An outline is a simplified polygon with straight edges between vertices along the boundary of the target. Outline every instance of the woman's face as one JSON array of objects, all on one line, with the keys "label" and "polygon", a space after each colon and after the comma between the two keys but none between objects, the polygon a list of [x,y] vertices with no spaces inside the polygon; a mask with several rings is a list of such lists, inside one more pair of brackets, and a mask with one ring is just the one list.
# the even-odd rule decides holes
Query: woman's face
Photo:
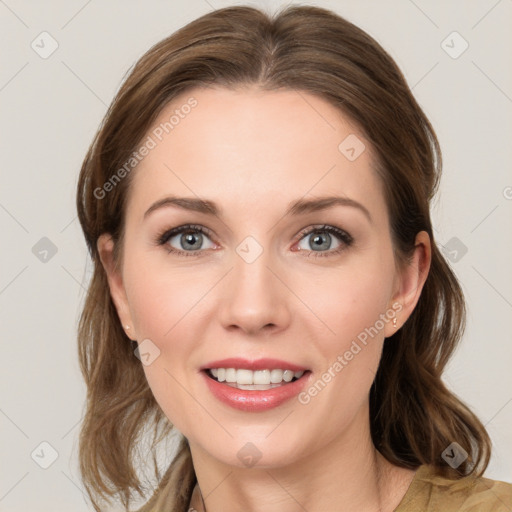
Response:
[{"label": "woman's face", "polygon": [[[234,92],[218,88],[190,91],[168,105],[146,136],[148,151],[134,171],[127,208],[123,266],[119,274],[109,273],[111,291],[123,324],[130,325],[129,336],[138,340],[148,382],[163,412],[198,450],[226,464],[247,466],[247,454],[261,466],[284,465],[304,457],[353,429],[368,428],[368,394],[378,366],[384,339],[396,330],[391,319],[396,315],[398,329],[416,304],[418,283],[413,274],[397,273],[391,244],[388,215],[381,186],[371,167],[371,148],[360,132],[329,103],[302,91],[261,92],[251,88]],[[238,372],[240,378],[280,379],[279,369],[300,368],[307,370],[296,384],[284,382],[270,391],[237,389],[211,380],[204,368],[225,366],[243,369],[244,362],[216,363],[226,358],[241,358],[250,363],[267,357],[281,362],[262,362],[257,373]],[[200,200],[216,205],[216,215],[198,206]],[[193,224],[189,232],[166,235],[171,229]],[[342,198],[340,202],[326,201],[323,208],[313,206],[322,198]],[[170,197],[189,199],[186,203],[163,202]],[[104,236],[99,244],[104,253],[111,246]]]}]

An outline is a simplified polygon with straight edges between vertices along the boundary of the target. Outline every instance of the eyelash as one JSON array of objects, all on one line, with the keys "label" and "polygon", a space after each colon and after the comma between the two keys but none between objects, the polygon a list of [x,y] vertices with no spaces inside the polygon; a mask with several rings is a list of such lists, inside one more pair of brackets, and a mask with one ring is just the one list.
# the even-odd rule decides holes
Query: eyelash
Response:
[{"label": "eyelash", "polygon": [[[301,249],[297,252],[306,253],[310,253],[307,257],[313,252],[315,257],[328,257],[336,255],[340,253],[352,245],[353,239],[351,235],[345,231],[333,226],[327,225],[324,225],[312,228],[307,228],[299,233],[299,241],[306,236],[315,233],[329,233],[339,238],[342,243],[339,248],[329,251],[309,251]],[[184,232],[198,232],[211,237],[210,231],[202,226],[198,225],[187,224],[163,232],[158,235],[156,239],[156,244],[163,247],[173,237]],[[181,256],[197,256],[205,251],[201,250],[187,251],[180,250],[167,246],[166,250],[171,253]]]}]

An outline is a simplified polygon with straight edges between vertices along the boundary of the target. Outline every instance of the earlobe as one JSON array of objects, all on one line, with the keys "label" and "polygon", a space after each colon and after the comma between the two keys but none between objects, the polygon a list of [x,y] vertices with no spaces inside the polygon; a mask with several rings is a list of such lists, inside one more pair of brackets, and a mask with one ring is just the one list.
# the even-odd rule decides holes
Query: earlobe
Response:
[{"label": "earlobe", "polygon": [[114,257],[114,241],[109,233],[104,233],[98,238],[97,245],[98,252],[100,257],[101,263],[106,274],[112,299],[117,310],[118,316],[123,328],[130,338],[134,338],[135,334],[121,271],[117,266]]},{"label": "earlobe", "polygon": [[430,269],[431,259],[431,243],[429,235],[426,231],[421,231],[416,235],[414,252],[409,263],[405,264],[401,270],[398,279],[398,289],[391,302],[393,305],[400,304],[400,308],[399,312],[394,306],[397,321],[396,326],[394,321],[387,326],[385,336],[388,337],[395,333],[407,320],[414,310],[419,299]]}]

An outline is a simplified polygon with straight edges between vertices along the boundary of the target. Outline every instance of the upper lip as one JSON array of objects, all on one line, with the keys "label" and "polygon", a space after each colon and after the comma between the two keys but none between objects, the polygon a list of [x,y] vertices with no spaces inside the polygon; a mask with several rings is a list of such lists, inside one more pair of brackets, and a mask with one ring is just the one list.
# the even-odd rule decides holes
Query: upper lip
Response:
[{"label": "upper lip", "polygon": [[275,369],[290,370],[295,372],[308,370],[305,367],[281,360],[270,358],[264,358],[251,361],[243,358],[226,358],[228,359],[216,360],[208,363],[199,368],[203,370],[215,368],[227,368],[246,369],[255,371],[256,370]]}]

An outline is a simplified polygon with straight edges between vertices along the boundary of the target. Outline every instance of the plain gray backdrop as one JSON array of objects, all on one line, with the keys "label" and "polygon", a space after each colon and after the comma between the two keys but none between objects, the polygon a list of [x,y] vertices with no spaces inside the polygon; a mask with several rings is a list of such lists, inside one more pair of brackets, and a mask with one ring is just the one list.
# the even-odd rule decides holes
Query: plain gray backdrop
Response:
[{"label": "plain gray backdrop", "polygon": [[[0,27],[4,36],[0,77],[1,127],[1,156],[0,220],[2,232],[0,307],[2,340],[0,417],[1,439],[0,511],[8,512],[73,510],[77,512],[93,510],[85,500],[77,468],[77,437],[86,394],[77,359],[76,326],[91,268],[75,210],[75,188],[81,162],[107,108],[130,67],[151,46],[198,16],[233,3],[218,0],[142,1],[63,0],[48,2],[0,0]],[[512,0],[435,1],[417,0],[372,1],[334,0],[309,3],[334,10],[372,35],[396,60],[439,137],[444,157],[444,176],[432,211],[437,244],[444,250],[465,291],[469,310],[467,332],[445,375],[446,384],[477,413],[493,438],[494,452],[486,476],[512,482],[512,337],[511,333],[512,295],[512,169]],[[285,2],[251,2],[245,3],[274,10]]]}]

